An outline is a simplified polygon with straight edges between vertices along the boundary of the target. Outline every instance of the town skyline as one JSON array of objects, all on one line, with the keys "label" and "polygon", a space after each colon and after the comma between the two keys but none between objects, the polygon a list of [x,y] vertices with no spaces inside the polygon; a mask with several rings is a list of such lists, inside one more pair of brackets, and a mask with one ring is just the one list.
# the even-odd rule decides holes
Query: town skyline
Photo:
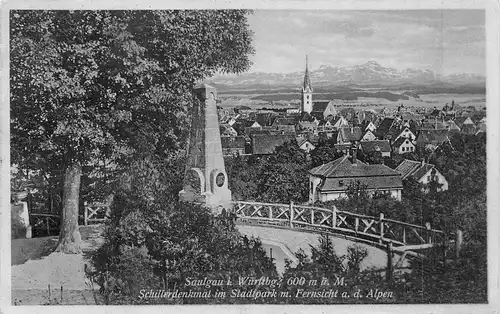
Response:
[{"label": "town skyline", "polygon": [[402,10],[366,11],[302,10],[298,11],[284,10],[255,10],[253,15],[249,15],[249,25],[254,33],[255,54],[249,58],[254,63],[247,73],[291,73],[305,70],[305,56],[309,55],[309,68],[313,70],[323,65],[335,67],[343,67],[359,65],[373,60],[386,68],[393,68],[400,71],[406,69],[429,70],[444,76],[464,73],[485,76],[486,72],[485,51],[485,15],[483,10]]}]

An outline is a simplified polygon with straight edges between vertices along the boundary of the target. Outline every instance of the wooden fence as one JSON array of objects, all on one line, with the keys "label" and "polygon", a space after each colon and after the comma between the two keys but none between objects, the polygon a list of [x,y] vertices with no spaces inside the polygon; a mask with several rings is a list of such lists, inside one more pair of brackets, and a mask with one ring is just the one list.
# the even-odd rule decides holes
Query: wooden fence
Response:
[{"label": "wooden fence", "polygon": [[86,226],[92,224],[96,224],[103,223],[106,219],[109,213],[109,205],[107,204],[98,203],[95,203],[91,204],[86,204],[85,206],[84,217],[84,225]]},{"label": "wooden fence", "polygon": [[374,244],[385,245],[390,242],[396,251],[415,250],[429,248],[436,244],[444,242],[444,233],[439,230],[432,229],[430,225],[420,226],[385,218],[383,214],[377,217],[363,215],[337,210],[336,208],[330,209],[299,205],[289,204],[279,204],[248,202],[234,202],[234,211],[240,223],[260,224],[309,231],[338,233],[360,239]]},{"label": "wooden fence", "polygon": [[48,233],[46,234],[51,236],[51,230],[52,233],[59,232],[60,228],[60,215],[47,213],[34,213],[29,215],[30,217],[30,224],[34,232],[39,232],[39,231]]}]

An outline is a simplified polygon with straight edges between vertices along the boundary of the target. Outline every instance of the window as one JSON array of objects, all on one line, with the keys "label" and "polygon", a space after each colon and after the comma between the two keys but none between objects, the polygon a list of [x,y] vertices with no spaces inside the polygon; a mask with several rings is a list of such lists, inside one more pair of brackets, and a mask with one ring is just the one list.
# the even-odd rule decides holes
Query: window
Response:
[{"label": "window", "polygon": [[344,184],[343,180],[339,180],[339,186],[343,186]]},{"label": "window", "polygon": [[309,100],[310,96],[308,95],[307,94],[306,99]]}]

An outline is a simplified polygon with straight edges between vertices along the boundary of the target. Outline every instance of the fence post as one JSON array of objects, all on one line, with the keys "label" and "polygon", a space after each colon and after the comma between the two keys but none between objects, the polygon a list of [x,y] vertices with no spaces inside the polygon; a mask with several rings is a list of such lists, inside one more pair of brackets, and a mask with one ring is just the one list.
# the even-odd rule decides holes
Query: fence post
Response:
[{"label": "fence post", "polygon": [[386,279],[387,282],[390,282],[392,279],[393,271],[392,250],[393,252],[392,245],[392,241],[390,241],[386,244],[387,260]]},{"label": "fence post", "polygon": [[430,222],[426,222],[425,226],[427,231],[428,243],[431,244],[432,242],[431,226]]},{"label": "fence post", "polygon": [[290,215],[290,221],[289,219],[290,228],[293,228],[294,211],[293,206],[293,201],[290,201],[289,207]]},{"label": "fence post", "polygon": [[460,257],[460,253],[462,245],[463,239],[463,235],[462,231],[457,229],[456,231],[455,248],[455,257],[457,261]]},{"label": "fence post", "polygon": [[337,212],[336,207],[333,207],[332,210],[332,228],[334,229],[336,228],[337,218]]},{"label": "fence post", "polygon": [[310,209],[311,211],[311,225],[314,225],[314,209]]},{"label": "fence post", "polygon": [[50,226],[49,217],[46,217],[47,231],[47,235],[50,236]]},{"label": "fence post", "polygon": [[87,204],[85,204],[84,209],[84,226],[87,226],[88,222],[88,209]]},{"label": "fence post", "polygon": [[380,233],[379,244],[382,244],[382,240],[384,236],[384,222],[383,224],[384,214],[382,213],[380,213],[379,220],[380,229]]},{"label": "fence post", "polygon": [[446,262],[447,264],[446,258],[446,254],[447,244],[446,239],[447,241],[446,233],[443,233],[442,253],[443,255],[443,265],[445,269],[446,267]]}]

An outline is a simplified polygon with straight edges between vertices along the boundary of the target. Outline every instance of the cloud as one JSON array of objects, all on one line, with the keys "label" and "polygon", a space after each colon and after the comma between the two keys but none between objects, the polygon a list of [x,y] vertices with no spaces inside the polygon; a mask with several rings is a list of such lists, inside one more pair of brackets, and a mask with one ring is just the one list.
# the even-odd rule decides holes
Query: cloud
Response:
[{"label": "cloud", "polygon": [[[484,74],[485,52],[484,10],[472,10],[356,11],[320,11],[316,10],[298,11],[257,10],[254,15],[249,18],[250,26],[255,33],[254,42],[257,54],[251,58],[254,63],[251,71],[290,72],[302,70],[306,53],[313,68],[326,63],[337,66],[360,64],[372,59],[384,65],[400,69],[410,67],[433,70],[437,72],[468,72]],[[472,66],[459,63],[460,55]]]}]

